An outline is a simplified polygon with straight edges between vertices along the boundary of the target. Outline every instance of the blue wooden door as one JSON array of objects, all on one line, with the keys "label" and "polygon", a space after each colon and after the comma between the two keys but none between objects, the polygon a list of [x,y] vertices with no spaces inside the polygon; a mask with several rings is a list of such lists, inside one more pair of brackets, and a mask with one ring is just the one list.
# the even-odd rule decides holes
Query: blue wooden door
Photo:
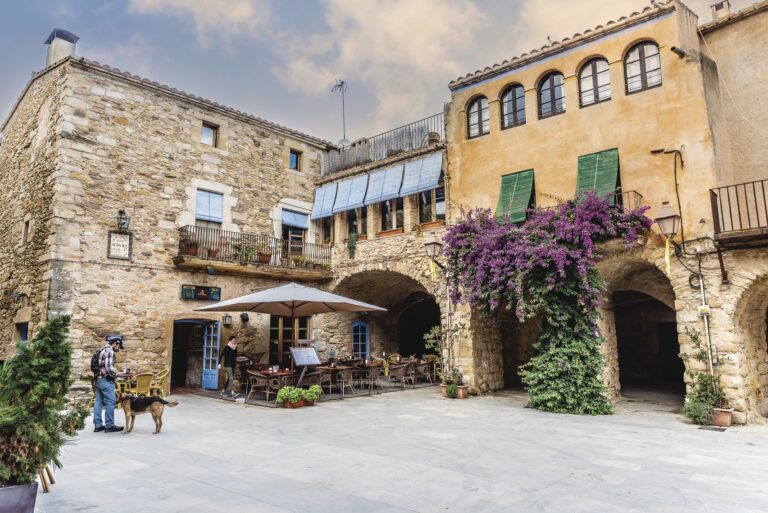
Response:
[{"label": "blue wooden door", "polygon": [[367,359],[369,355],[369,332],[367,323],[360,321],[352,322],[352,350],[353,358],[362,358]]},{"label": "blue wooden door", "polygon": [[220,339],[220,323],[217,321],[206,324],[205,328],[203,350],[203,362],[202,387],[206,389],[214,390],[218,389],[218,362]]}]

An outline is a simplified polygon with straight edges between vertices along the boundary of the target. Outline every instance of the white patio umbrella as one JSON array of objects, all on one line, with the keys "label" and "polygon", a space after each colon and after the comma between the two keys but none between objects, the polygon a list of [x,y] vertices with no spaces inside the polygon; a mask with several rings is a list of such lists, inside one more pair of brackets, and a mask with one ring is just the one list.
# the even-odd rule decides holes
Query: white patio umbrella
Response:
[{"label": "white patio umbrella", "polygon": [[310,287],[300,285],[294,282],[283,285],[258,291],[250,294],[195,309],[197,311],[220,312],[252,312],[291,317],[300,317],[326,313],[341,312],[384,311],[387,309]]}]

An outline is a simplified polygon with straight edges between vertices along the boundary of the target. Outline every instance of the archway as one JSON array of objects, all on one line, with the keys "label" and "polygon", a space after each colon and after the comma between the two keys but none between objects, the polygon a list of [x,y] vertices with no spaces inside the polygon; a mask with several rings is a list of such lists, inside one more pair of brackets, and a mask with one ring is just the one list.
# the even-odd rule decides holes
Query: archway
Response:
[{"label": "archway", "polygon": [[746,365],[746,373],[744,377],[744,381],[747,398],[746,410],[751,414],[768,415],[768,274],[753,283],[742,296],[738,302],[734,315],[734,322],[737,332],[737,339],[742,341],[743,359]]},{"label": "archway", "polygon": [[[425,353],[423,336],[431,327],[440,323],[440,309],[433,295],[418,281],[401,273],[385,270],[370,270],[356,273],[341,280],[333,292],[386,308],[387,312],[375,312],[360,314],[336,314],[323,316],[324,330],[327,343],[338,351],[348,354],[359,354],[359,348],[367,345],[370,354],[380,355],[395,352],[405,355]],[[355,322],[365,324],[364,332],[368,340],[361,342],[359,329],[353,334],[353,326]]]},{"label": "archway", "polygon": [[533,354],[533,346],[538,338],[541,327],[542,320],[541,316],[521,322],[517,318],[513,312],[509,311],[500,314],[498,324],[500,332],[503,363],[504,388],[522,388],[520,373],[520,367],[529,361]]},{"label": "archway", "polygon": [[601,331],[606,340],[606,382],[613,393],[627,399],[636,400],[678,408],[681,404],[685,392],[684,363],[679,357],[680,349],[678,341],[676,314],[674,308],[675,294],[669,279],[659,268],[647,261],[637,258],[617,258],[601,263],[601,273],[607,284],[606,303],[601,313]]}]

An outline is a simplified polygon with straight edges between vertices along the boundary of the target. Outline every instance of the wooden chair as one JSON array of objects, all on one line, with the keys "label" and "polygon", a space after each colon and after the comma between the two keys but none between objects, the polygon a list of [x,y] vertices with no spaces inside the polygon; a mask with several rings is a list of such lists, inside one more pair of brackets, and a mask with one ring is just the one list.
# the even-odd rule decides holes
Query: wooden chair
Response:
[{"label": "wooden chair", "polygon": [[387,360],[391,363],[397,363],[402,357],[401,353],[394,352],[387,355]]},{"label": "wooden chair", "polygon": [[169,371],[169,369],[164,369],[159,372],[155,374],[153,379],[150,385],[150,395],[157,395],[161,397],[165,397],[166,393]]},{"label": "wooden chair", "polygon": [[128,384],[126,388],[126,392],[138,397],[139,396],[151,396],[151,386],[154,376],[151,372],[147,372],[138,374],[132,377],[133,383]]},{"label": "wooden chair", "polygon": [[251,370],[247,370],[248,378],[246,389],[246,397],[245,402],[247,403],[252,393],[258,388],[263,388],[265,395],[265,400],[269,401],[270,385],[270,379],[267,375]]},{"label": "wooden chair", "polygon": [[49,493],[50,484],[51,485],[56,483],[52,471],[47,463],[43,468],[41,468],[38,474],[40,481],[40,483],[44,493]]}]

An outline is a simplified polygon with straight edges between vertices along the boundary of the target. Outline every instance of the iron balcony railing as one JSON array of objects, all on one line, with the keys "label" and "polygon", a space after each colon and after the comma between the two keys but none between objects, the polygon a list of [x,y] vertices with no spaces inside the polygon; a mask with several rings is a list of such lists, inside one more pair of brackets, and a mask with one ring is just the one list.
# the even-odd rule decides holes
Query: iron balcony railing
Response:
[{"label": "iron balcony railing", "polygon": [[285,240],[257,234],[247,234],[195,226],[185,226],[180,229],[179,242],[179,256],[192,256],[210,260],[262,264],[275,266],[331,270],[331,246],[308,243],[298,239],[292,240]]},{"label": "iron balcony railing", "polygon": [[714,223],[715,234],[723,234],[753,230],[764,232],[768,229],[768,201],[766,195],[768,191],[768,179],[710,189],[710,197]]},{"label": "iron balcony railing", "polygon": [[[631,211],[644,206],[643,196],[639,193],[635,191],[628,191],[622,192],[619,188],[613,195],[613,205],[621,208],[627,211]],[[549,205],[551,206],[535,207],[534,210],[539,211],[556,211],[559,207],[559,205]],[[577,192],[576,197],[578,197],[581,193]]]},{"label": "iron balcony railing", "polygon": [[440,113],[372,137],[358,140],[348,146],[344,146],[336,150],[330,150],[323,156],[322,167],[322,174],[326,175],[334,173],[360,165],[379,160],[401,153],[421,148],[445,139],[444,115]]}]

